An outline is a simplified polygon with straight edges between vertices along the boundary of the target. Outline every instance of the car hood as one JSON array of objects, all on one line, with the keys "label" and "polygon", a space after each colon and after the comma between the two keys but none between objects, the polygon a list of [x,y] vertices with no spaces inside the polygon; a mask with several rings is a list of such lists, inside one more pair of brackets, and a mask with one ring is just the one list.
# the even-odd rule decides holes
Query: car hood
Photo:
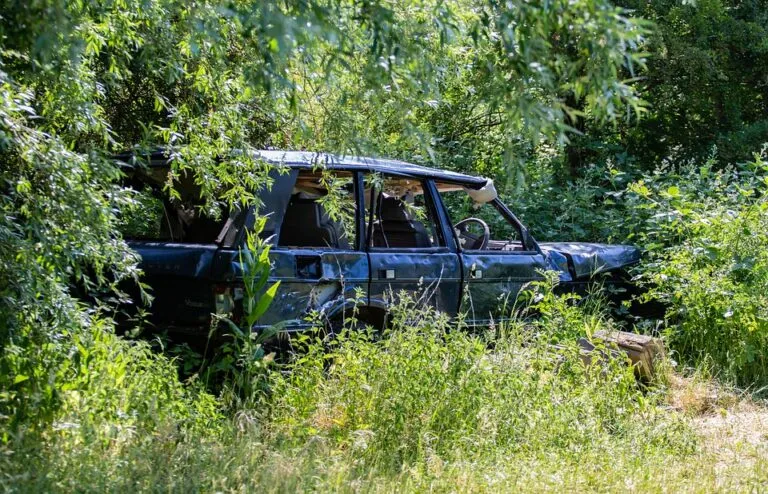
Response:
[{"label": "car hood", "polygon": [[626,245],[618,245],[572,242],[547,242],[538,244],[544,253],[555,252],[562,254],[568,259],[569,270],[576,278],[587,277],[603,272],[635,264],[640,260],[641,252],[637,247]]}]

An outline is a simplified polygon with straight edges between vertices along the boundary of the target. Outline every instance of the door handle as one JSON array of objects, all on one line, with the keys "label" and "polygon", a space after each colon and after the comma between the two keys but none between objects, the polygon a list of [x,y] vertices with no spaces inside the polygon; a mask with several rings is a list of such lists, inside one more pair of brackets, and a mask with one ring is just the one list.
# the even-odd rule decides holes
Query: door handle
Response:
[{"label": "door handle", "polygon": [[380,269],[379,272],[379,279],[396,279],[396,273],[394,269]]}]

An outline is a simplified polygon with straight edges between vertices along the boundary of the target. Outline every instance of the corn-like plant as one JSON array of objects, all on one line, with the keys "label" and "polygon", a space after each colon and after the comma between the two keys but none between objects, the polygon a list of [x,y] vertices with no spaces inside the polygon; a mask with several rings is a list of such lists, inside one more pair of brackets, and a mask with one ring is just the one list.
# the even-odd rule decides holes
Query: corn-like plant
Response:
[{"label": "corn-like plant", "polygon": [[272,326],[265,330],[258,331],[253,328],[270,306],[280,285],[280,280],[268,286],[271,263],[269,258],[270,246],[260,235],[266,223],[266,217],[257,220],[252,231],[247,233],[246,248],[240,250],[239,259],[242,272],[243,296],[243,314],[239,324],[227,316],[216,316],[216,322],[223,323],[229,339],[219,347],[219,358],[211,367],[213,373],[223,374],[225,384],[224,395],[234,400],[235,404],[240,408],[254,403],[265,389],[267,369],[273,361],[273,354],[267,354],[263,344],[280,330],[278,326]]}]

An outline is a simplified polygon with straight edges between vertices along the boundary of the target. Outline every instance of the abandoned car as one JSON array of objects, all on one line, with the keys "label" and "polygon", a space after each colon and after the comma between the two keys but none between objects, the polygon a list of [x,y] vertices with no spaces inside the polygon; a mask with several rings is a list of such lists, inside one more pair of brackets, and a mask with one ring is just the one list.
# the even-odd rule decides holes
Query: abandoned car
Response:
[{"label": "abandoned car", "polygon": [[462,312],[467,324],[483,326],[506,317],[523,285],[542,278],[544,270],[557,270],[563,288],[581,290],[600,273],[618,273],[640,260],[640,251],[632,246],[579,243],[538,243],[498,196],[491,180],[392,160],[342,157],[304,152],[261,151],[258,157],[272,165],[273,186],[259,191],[261,210],[233,208],[216,218],[205,217],[195,205],[197,192],[191,179],[177,184],[180,195],[170,200],[163,191],[170,165],[161,151],[140,162],[124,154],[125,186],[132,189],[141,205],[139,217],[123,218],[125,237],[140,256],[145,282],[152,288],[151,324],[159,328],[207,335],[213,314],[235,312],[243,295],[239,252],[257,214],[269,216],[262,235],[271,245],[272,279],[281,281],[276,297],[258,327],[282,323],[285,330],[296,331],[309,328],[308,315],[320,313],[328,321],[338,320],[355,306],[360,321],[379,327],[384,325],[393,294],[411,293],[453,317]]}]

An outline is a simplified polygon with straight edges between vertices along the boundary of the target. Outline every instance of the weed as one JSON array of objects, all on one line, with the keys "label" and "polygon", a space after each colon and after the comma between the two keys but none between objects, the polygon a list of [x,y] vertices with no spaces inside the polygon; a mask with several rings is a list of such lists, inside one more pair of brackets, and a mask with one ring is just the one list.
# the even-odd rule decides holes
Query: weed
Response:
[{"label": "weed", "polygon": [[246,248],[241,249],[239,257],[242,274],[242,315],[237,322],[225,315],[218,315],[214,320],[209,339],[216,333],[223,331],[214,351],[213,357],[203,370],[205,381],[211,385],[212,381],[223,386],[219,391],[229,410],[253,409],[260,401],[267,388],[267,376],[269,367],[273,361],[274,354],[266,354],[264,343],[278,333],[280,327],[272,327],[257,329],[256,325],[268,309],[280,285],[280,280],[267,286],[272,265],[269,256],[270,246],[260,235],[268,219],[264,217],[257,220],[252,231],[247,233]]},{"label": "weed", "polygon": [[[728,170],[716,173],[706,167],[697,170],[687,186],[662,187],[658,184],[638,183],[632,188],[646,199],[645,208],[655,212],[645,234],[648,238],[665,239],[663,243],[650,244],[651,254],[642,277],[651,288],[650,295],[668,304],[666,338],[681,362],[693,367],[707,366],[721,379],[743,386],[761,386],[767,384],[768,366],[764,350],[768,344],[768,298],[768,203],[764,195],[768,166],[758,154],[754,161],[736,170]],[[718,192],[717,196],[703,193],[701,189]],[[702,182],[710,184],[707,188],[698,186]]]}]

